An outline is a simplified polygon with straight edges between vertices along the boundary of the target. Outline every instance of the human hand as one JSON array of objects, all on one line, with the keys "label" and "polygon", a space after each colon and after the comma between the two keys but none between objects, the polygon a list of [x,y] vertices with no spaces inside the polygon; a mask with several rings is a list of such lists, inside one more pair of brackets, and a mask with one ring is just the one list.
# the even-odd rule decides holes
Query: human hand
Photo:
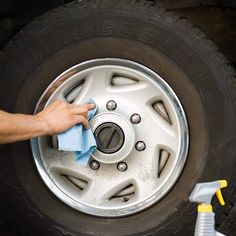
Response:
[{"label": "human hand", "polygon": [[53,135],[64,131],[68,129],[77,124],[78,124],[82,123],[85,128],[89,127],[87,116],[88,115],[88,111],[91,110],[95,108],[95,104],[88,104],[76,105],[57,100],[53,103],[51,104],[42,111],[39,113],[35,115],[35,118],[43,124],[44,135]]}]

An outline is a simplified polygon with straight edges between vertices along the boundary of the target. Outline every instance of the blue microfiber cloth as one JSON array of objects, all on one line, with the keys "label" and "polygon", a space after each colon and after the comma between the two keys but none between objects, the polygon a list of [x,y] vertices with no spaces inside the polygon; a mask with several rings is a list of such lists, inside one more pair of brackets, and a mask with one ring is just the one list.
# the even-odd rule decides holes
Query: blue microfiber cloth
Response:
[{"label": "blue microfiber cloth", "polygon": [[[91,129],[92,128],[86,129],[84,128],[82,124],[79,124],[74,126],[68,130],[59,134],[57,137],[58,137],[58,142],[59,150],[68,151],[75,151],[75,161],[84,166],[87,164],[91,155],[96,148],[97,147],[95,138]],[[97,111],[97,105],[94,109],[89,111],[88,114],[88,121],[90,121],[96,113]],[[92,103],[96,104],[95,103],[91,98],[89,99],[84,101],[84,103]]]}]

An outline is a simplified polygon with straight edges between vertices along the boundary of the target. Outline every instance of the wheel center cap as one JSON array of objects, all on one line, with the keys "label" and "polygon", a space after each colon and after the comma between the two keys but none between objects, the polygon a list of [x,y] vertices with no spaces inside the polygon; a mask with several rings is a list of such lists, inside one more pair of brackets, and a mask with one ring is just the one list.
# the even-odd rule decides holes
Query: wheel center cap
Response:
[{"label": "wheel center cap", "polygon": [[134,131],[132,126],[129,121],[123,116],[119,114],[112,112],[104,112],[95,116],[91,121],[91,127],[95,137],[97,144],[97,148],[92,154],[93,158],[100,162],[110,164],[119,162],[126,158],[130,153],[134,147],[135,139]]},{"label": "wheel center cap", "polygon": [[121,128],[116,124],[111,122],[107,122],[98,126],[94,132],[95,137],[97,142],[97,148],[102,152],[108,154],[114,153],[120,150],[124,143],[124,134]]}]

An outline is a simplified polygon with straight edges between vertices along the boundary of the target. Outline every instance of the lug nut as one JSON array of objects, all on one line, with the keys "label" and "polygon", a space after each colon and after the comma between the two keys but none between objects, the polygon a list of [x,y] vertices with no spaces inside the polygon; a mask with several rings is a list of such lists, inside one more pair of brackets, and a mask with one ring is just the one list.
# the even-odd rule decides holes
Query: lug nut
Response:
[{"label": "lug nut", "polygon": [[135,114],[132,115],[130,119],[133,124],[137,124],[140,123],[141,119],[140,115],[135,113]]},{"label": "lug nut", "polygon": [[142,141],[138,141],[135,145],[135,147],[137,151],[141,151],[145,150],[146,146],[144,142]]},{"label": "lug nut", "polygon": [[91,169],[96,170],[98,170],[100,167],[100,165],[98,161],[94,160],[90,162],[90,165]]},{"label": "lug nut", "polygon": [[106,107],[107,109],[111,111],[116,109],[117,105],[115,101],[113,100],[111,100],[107,102]]},{"label": "lug nut", "polygon": [[126,163],[124,162],[120,162],[119,164],[118,162],[117,169],[121,172],[122,172],[126,171],[128,167]]}]

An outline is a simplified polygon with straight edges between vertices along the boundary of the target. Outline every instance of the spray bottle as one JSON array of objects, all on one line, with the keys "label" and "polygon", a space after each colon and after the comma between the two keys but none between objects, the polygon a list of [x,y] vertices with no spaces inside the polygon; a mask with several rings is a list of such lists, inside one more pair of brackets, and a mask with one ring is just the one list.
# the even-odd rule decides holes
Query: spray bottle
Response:
[{"label": "spray bottle", "polygon": [[215,214],[213,212],[211,203],[212,197],[213,197],[215,193],[221,205],[226,205],[222,196],[221,189],[227,187],[227,181],[225,180],[219,180],[219,181],[200,183],[196,184],[196,185],[189,198],[190,201],[198,203],[198,212],[197,219],[195,227],[195,231],[194,236],[218,236],[223,235],[215,230],[215,217],[214,219]]}]

